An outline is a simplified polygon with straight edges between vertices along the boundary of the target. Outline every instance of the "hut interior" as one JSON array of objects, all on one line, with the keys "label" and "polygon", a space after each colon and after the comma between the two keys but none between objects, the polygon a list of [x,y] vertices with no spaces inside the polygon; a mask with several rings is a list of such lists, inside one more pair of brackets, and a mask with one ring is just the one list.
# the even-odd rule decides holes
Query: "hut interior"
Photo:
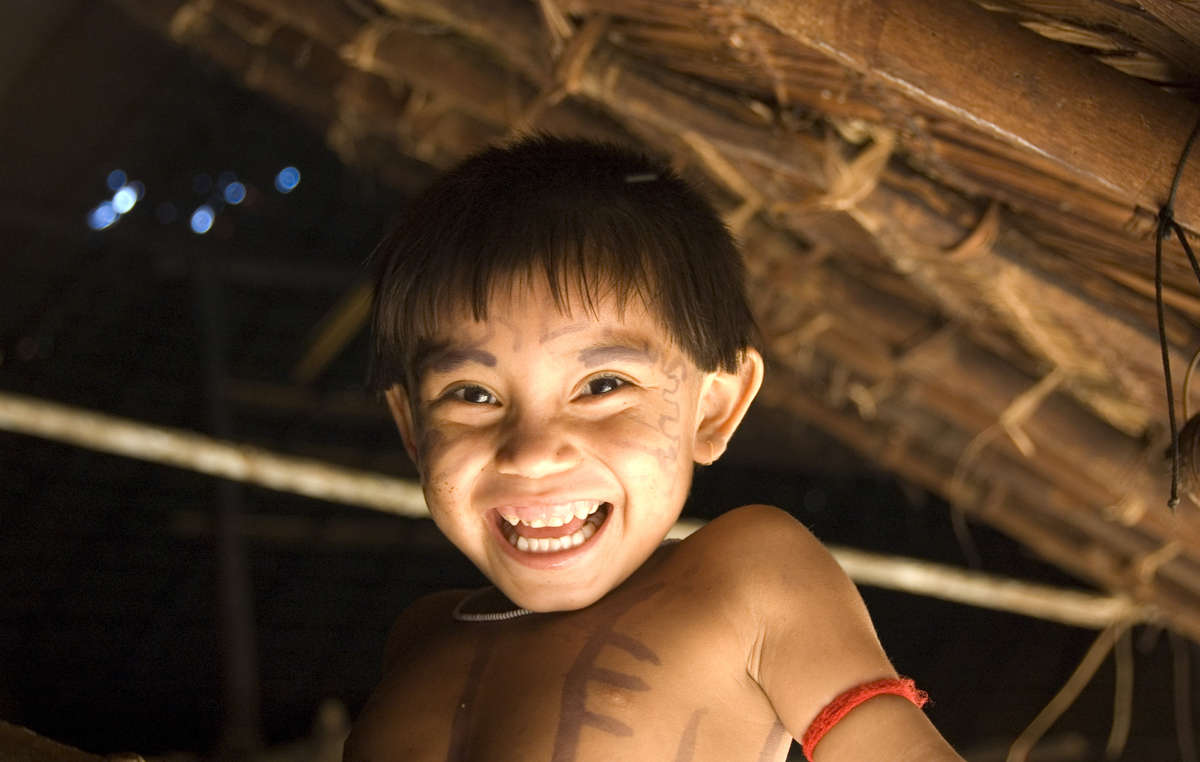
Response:
[{"label": "hut interior", "polygon": [[713,199],[743,248],[769,369],[759,401],[724,459],[698,472],[680,532],[743,502],[768,502],[788,509],[834,549],[861,590],[892,660],[931,693],[930,718],[969,760],[1196,760],[1200,676],[1200,422],[1191,381],[1200,353],[1200,147],[1188,152],[1200,119],[1200,5],[1181,0],[542,0],[21,0],[0,5],[0,495],[0,757],[82,759],[121,752],[161,759],[338,760],[346,727],[376,682],[386,629],[405,604],[435,589],[483,582],[423,515],[414,473],[382,403],[364,389],[369,251],[399,210],[440,171],[482,147],[535,131],[616,141],[662,155]]}]

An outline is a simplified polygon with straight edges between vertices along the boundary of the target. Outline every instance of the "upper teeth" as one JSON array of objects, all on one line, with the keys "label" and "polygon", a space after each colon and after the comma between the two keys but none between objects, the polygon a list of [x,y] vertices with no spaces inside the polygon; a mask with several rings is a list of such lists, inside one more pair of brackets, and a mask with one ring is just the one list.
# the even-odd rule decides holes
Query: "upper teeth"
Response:
[{"label": "upper teeth", "polygon": [[598,510],[603,503],[592,501],[575,501],[564,505],[548,507],[542,516],[528,520],[524,520],[514,514],[501,512],[502,517],[511,525],[516,526],[519,522],[533,528],[554,527],[559,527],[569,522],[572,518],[585,519]]}]

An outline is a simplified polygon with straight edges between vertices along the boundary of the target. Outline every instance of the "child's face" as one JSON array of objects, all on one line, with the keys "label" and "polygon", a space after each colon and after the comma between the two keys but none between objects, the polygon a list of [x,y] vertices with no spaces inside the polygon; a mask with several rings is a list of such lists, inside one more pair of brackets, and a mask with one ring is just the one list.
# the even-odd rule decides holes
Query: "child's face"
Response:
[{"label": "child's face", "polygon": [[420,360],[410,406],[404,390],[395,386],[387,395],[406,443],[419,468],[429,509],[439,528],[515,603],[535,611],[570,610],[591,604],[626,579],[649,557],[678,517],[690,485],[693,460],[710,461],[725,445],[715,429],[712,398],[722,393],[713,379],[730,374],[700,372],[637,299],[631,299],[620,317],[611,300],[600,303],[594,316],[581,308],[562,315],[544,285],[493,298],[486,323],[466,319],[436,338],[433,351]]}]

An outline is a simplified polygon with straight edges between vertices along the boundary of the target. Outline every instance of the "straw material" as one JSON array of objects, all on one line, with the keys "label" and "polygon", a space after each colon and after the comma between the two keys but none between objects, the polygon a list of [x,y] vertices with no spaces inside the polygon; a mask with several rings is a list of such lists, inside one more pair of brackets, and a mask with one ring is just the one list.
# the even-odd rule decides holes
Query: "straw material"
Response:
[{"label": "straw material", "polygon": [[[1094,0],[986,0],[967,2],[841,0],[835,12],[818,0],[385,0],[374,5],[273,0],[121,0],[127,11],[175,41],[198,50],[320,127],[344,160],[408,189],[402,168],[415,159],[437,169],[520,130],[545,130],[644,145],[665,155],[712,193],[747,252],[755,305],[774,365],[762,396],[781,411],[822,427],[904,478],[944,495],[969,515],[1009,533],[1059,565],[1154,609],[1182,631],[1200,634],[1200,508],[1187,498],[1174,515],[1166,510],[1164,390],[1154,322],[1152,266],[1154,215],[1165,199],[1185,139],[1200,116],[1200,10],[1174,0],[1142,0],[1138,5]],[[1170,354],[1185,368],[1200,327],[1200,289],[1176,241],[1166,241],[1164,286]],[[1200,229],[1200,159],[1184,169],[1174,213],[1191,235]],[[1171,541],[1178,549],[1146,575],[1133,571]],[[354,321],[338,323],[336,341],[350,341]]]}]

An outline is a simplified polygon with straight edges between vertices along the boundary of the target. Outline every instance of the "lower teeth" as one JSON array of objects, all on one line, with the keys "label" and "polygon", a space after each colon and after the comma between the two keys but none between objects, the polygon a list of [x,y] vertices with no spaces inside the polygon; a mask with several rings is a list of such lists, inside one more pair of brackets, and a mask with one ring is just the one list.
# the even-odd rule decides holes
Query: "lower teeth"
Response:
[{"label": "lower teeth", "polygon": [[592,537],[599,526],[607,516],[608,508],[607,504],[599,510],[588,517],[581,528],[571,535],[555,538],[527,538],[518,534],[506,524],[502,525],[502,531],[507,540],[515,547],[523,552],[544,553],[566,550],[582,544]]}]

